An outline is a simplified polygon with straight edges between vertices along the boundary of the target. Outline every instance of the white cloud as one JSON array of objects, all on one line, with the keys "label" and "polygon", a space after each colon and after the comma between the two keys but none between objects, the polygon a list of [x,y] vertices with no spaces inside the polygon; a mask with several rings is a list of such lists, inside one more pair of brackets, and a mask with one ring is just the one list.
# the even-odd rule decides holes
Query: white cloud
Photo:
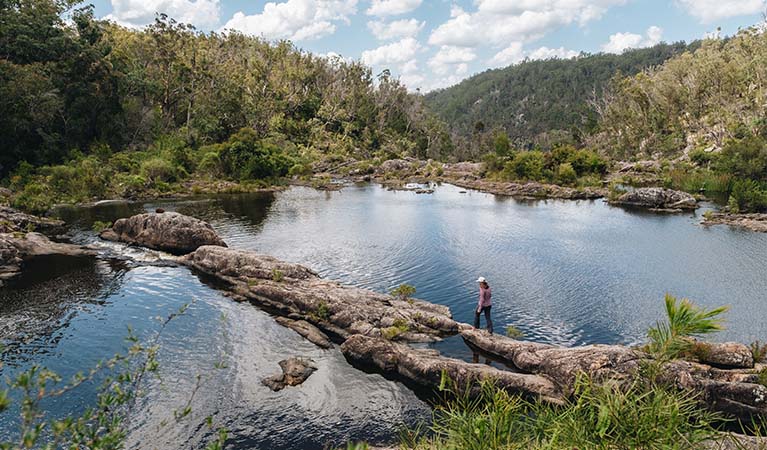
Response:
[{"label": "white cloud", "polygon": [[556,58],[559,59],[570,59],[575,57],[581,54],[577,51],[565,49],[564,47],[554,48],[549,48],[544,46],[537,49],[529,53],[528,58],[532,60],[541,60],[552,59]]},{"label": "white cloud", "polygon": [[390,16],[404,14],[412,11],[418,8],[421,4],[423,0],[372,0],[371,5],[366,12],[368,15],[377,16]]},{"label": "white cloud", "polygon": [[415,19],[404,19],[391,22],[377,21],[368,21],[367,26],[378,40],[386,40],[399,39],[409,37],[415,37],[423,28],[426,22],[420,22]]},{"label": "white cloud", "polygon": [[525,54],[523,50],[523,44],[520,42],[513,42],[511,45],[497,53],[489,62],[494,67],[503,67],[518,63],[525,58]]},{"label": "white cloud", "polygon": [[533,60],[537,60],[557,58],[562,59],[569,59],[578,56],[579,52],[573,50],[569,50],[563,47],[557,48],[549,48],[544,46],[529,52],[523,51],[523,46],[521,42],[515,42],[499,52],[487,62],[493,67],[504,67],[518,63],[526,59]]},{"label": "white cloud", "polygon": [[450,19],[432,31],[428,42],[433,45],[448,45],[468,47],[489,46],[504,46],[511,42],[528,42],[539,38],[551,31],[574,23],[584,25],[603,16],[606,11],[612,6],[624,4],[628,0],[521,0],[512,2],[507,0],[475,0],[476,10],[471,13],[457,6],[453,6]]},{"label": "white cloud", "polygon": [[295,41],[317,39],[335,33],[337,22],[348,23],[350,16],[356,14],[357,0],[289,0],[279,3],[272,2],[266,3],[261,14],[247,15],[240,11],[236,13],[222,28],[226,30],[237,30],[249,34],[258,35],[268,39],[289,39]]},{"label": "white cloud", "polygon": [[646,33],[646,38],[639,34],[629,33],[617,33],[610,36],[609,41],[601,46],[602,51],[609,53],[621,53],[628,49],[649,47],[657,44],[661,42],[663,33],[662,29],[656,26],[651,26]]},{"label": "white cloud", "polygon": [[406,38],[399,41],[389,44],[381,46],[375,49],[363,51],[361,57],[362,62],[371,66],[379,66],[397,64],[407,64],[414,60],[421,47],[417,40],[413,38]]},{"label": "white cloud", "polygon": [[128,27],[140,27],[152,23],[158,13],[164,13],[182,23],[186,23],[201,27],[212,27],[219,24],[219,0],[111,0],[112,13],[103,18]]},{"label": "white cloud", "polygon": [[678,2],[688,13],[704,23],[709,23],[719,20],[738,16],[751,15],[760,13],[767,9],[767,3],[763,0],[678,0]]},{"label": "white cloud", "polygon": [[476,54],[473,50],[466,48],[451,46],[442,46],[439,50],[428,62],[429,67],[438,75],[445,75],[449,73],[458,73],[462,71],[464,73],[468,71],[468,63],[476,59]]}]

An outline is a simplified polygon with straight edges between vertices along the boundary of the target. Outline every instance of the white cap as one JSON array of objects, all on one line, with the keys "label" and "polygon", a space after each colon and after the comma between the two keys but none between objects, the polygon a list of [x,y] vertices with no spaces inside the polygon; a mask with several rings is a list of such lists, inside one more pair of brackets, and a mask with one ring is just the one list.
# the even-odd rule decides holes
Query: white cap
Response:
[{"label": "white cap", "polygon": [[485,277],[480,276],[476,281],[476,282],[481,283],[487,282],[486,281]]}]

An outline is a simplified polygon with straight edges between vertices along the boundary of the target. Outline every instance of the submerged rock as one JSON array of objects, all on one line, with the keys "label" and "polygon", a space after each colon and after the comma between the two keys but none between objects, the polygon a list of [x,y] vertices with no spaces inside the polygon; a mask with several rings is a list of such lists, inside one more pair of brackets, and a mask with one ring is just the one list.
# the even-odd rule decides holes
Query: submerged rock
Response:
[{"label": "submerged rock", "polygon": [[623,194],[616,200],[610,202],[617,205],[634,206],[658,210],[693,210],[697,208],[697,201],[693,196],[685,192],[662,188],[639,188]]},{"label": "submerged rock", "polygon": [[101,232],[100,237],[107,240],[123,242],[177,254],[186,254],[195,250],[202,246],[217,246],[226,247],[226,243],[222,240],[208,223],[198,219],[173,212],[165,212],[163,213],[147,213],[117,220],[111,228]]},{"label": "submerged rock", "polygon": [[26,264],[36,259],[48,257],[81,258],[96,256],[94,251],[85,247],[70,244],[53,242],[43,235],[35,232],[25,233],[17,232],[13,233],[0,233],[0,287],[4,282],[20,275]]},{"label": "submerged rock", "polygon": [[332,348],[332,343],[326,334],[313,325],[306,321],[302,320],[294,320],[283,317],[277,317],[275,320],[281,325],[293,330],[314,344],[324,349]]},{"label": "submerged rock", "polygon": [[317,370],[314,360],[294,357],[278,362],[279,365],[282,370],[282,374],[277,374],[262,380],[262,384],[268,387],[273,391],[279,391],[288,386],[296,386],[301,384],[310,377],[313,372]]},{"label": "submerged rock", "polygon": [[414,299],[403,299],[362,289],[345,286],[335,282],[322,279],[314,272],[303,266],[280,261],[272,257],[249,251],[244,251],[212,246],[204,246],[180,259],[182,263],[228,284],[228,289],[237,295],[276,314],[309,322],[335,338],[342,340],[353,334],[359,334],[377,337],[386,336],[391,339],[412,342],[434,342],[443,336],[459,333],[459,324],[452,319],[449,308]]}]

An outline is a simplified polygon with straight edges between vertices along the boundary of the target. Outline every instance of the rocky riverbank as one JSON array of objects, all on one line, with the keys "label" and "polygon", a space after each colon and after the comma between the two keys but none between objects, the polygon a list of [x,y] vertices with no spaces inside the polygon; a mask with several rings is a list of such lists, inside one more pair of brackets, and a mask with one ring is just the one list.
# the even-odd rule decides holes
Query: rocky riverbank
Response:
[{"label": "rocky riverbank", "polygon": [[743,214],[721,213],[709,213],[704,216],[703,225],[725,225],[757,232],[767,232],[767,214]]},{"label": "rocky riverbank", "polygon": [[[577,376],[584,373],[597,382],[616,381],[629,382],[645,375],[643,369],[655,363],[658,367],[656,378],[677,389],[695,393],[703,404],[712,410],[745,421],[767,418],[767,388],[762,381],[767,365],[755,362],[748,347],[735,343],[717,344],[697,343],[702,350],[694,360],[655,361],[653,356],[638,349],[617,345],[594,345],[570,348],[521,341],[490,334],[454,320],[448,308],[420,300],[393,296],[347,286],[323,279],[307,267],[281,261],[266,255],[218,246],[203,245],[181,258],[180,262],[205,275],[206,280],[215,280],[214,286],[228,291],[234,299],[250,302],[277,316],[279,322],[325,348],[330,347],[330,339],[341,344],[340,349],[349,362],[362,369],[376,371],[426,391],[434,391],[447,376],[463,391],[477,391],[482,380],[493,380],[497,386],[510,392],[552,403],[561,403],[574,395]],[[412,343],[433,342],[458,333],[471,348],[493,356],[512,370],[506,370],[446,357],[434,350],[412,347]],[[159,221],[157,229],[172,235],[174,228],[162,222],[177,223],[177,218],[159,213],[154,220]]]},{"label": "rocky riverbank", "polygon": [[75,261],[79,259],[92,257],[97,254],[94,250],[81,246],[52,241],[47,235],[33,230],[38,230],[47,234],[52,237],[63,231],[64,222],[57,220],[30,215],[5,207],[0,207],[0,287],[21,275],[26,267],[32,262],[46,258],[57,258]]}]

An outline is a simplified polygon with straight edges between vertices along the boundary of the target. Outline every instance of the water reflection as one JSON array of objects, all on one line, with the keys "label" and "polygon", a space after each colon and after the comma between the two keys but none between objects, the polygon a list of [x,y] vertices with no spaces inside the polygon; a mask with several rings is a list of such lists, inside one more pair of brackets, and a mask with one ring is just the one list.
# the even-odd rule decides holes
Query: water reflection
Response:
[{"label": "water reflection", "polygon": [[[487,276],[494,290],[493,320],[497,331],[514,324],[528,340],[567,345],[595,343],[637,343],[662,312],[662,297],[668,291],[708,307],[729,303],[728,329],[717,338],[748,342],[767,337],[763,302],[767,284],[767,235],[720,227],[702,228],[696,214],[662,215],[610,207],[600,201],[519,201],[441,185],[432,196],[362,185],[331,193],[296,187],[276,194],[230,195],[139,204],[109,204],[61,212],[73,226],[70,233],[78,243],[95,241],[92,225],[160,207],[208,220],[231,247],[250,249],[309,266],[328,278],[383,292],[404,283],[415,285],[419,298],[450,306],[456,319],[470,323],[476,303],[476,276]],[[153,381],[135,417],[128,447],[199,448],[213,432],[203,422],[208,415],[231,431],[231,448],[322,448],[329,443],[339,445],[351,438],[381,443],[394,440],[399,426],[429,419],[428,406],[403,385],[351,368],[337,349],[323,352],[272,320],[269,315],[250,304],[233,302],[182,267],[152,267],[98,262],[22,288],[0,290],[0,336],[12,348],[2,355],[6,374],[40,363],[67,376],[123,349],[127,325],[146,338],[157,331],[158,321],[191,300],[194,306],[165,332],[161,344],[162,380]],[[320,368],[304,385],[272,394],[259,380],[277,371],[277,361],[292,356],[312,357]],[[452,357],[512,370],[466,345],[458,335],[431,346]],[[50,406],[51,416],[64,416],[86,408],[94,394],[92,387]],[[199,373],[205,379],[188,422],[164,426],[187,400]],[[157,258],[151,251],[100,244],[142,261]],[[0,438],[11,431],[15,418],[0,414]],[[213,370],[213,363],[225,358],[227,370]]]}]

